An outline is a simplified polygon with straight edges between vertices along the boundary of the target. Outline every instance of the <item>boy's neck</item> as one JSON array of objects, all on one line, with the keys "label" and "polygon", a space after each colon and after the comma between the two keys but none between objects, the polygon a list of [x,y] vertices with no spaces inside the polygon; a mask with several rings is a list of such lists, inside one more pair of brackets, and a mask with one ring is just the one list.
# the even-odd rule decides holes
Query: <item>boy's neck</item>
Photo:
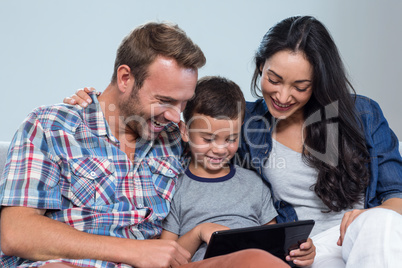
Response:
[{"label": "boy's neck", "polygon": [[202,167],[197,163],[195,161],[191,160],[191,161],[188,168],[193,175],[204,178],[208,178],[213,179],[222,177],[228,175],[230,172],[230,164],[228,164],[221,168],[217,170],[208,170],[203,167]]}]

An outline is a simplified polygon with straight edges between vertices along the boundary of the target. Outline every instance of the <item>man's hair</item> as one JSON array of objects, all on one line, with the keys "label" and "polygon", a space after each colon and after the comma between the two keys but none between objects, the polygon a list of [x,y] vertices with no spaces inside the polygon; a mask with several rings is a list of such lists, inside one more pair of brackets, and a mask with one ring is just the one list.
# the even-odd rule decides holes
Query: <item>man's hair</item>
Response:
[{"label": "man's hair", "polygon": [[155,60],[157,56],[163,56],[176,60],[179,66],[186,68],[195,69],[201,68],[205,64],[206,59],[201,49],[188,37],[184,31],[174,24],[168,23],[149,22],[136,28],[128,35],[123,39],[117,51],[114,67],[114,71],[111,82],[115,84],[117,77],[117,69],[122,65],[128,65],[130,68],[135,80],[135,87],[141,88],[145,79],[147,78],[149,65]]},{"label": "man's hair", "polygon": [[216,76],[207,76],[200,79],[197,83],[194,96],[187,104],[183,112],[183,116],[186,123],[189,123],[194,114],[196,113],[212,117],[212,118],[229,119],[233,120],[240,117],[243,122],[245,110],[245,101],[244,96],[239,86],[232,81],[222,77]]}]

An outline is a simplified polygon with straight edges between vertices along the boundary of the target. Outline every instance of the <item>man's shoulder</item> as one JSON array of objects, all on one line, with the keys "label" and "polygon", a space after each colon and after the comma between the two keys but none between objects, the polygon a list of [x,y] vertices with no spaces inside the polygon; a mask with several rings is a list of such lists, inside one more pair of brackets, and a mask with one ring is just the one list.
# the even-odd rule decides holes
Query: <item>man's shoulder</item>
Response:
[{"label": "man's shoulder", "polygon": [[158,137],[155,141],[155,147],[157,144],[163,147],[179,147],[180,149],[179,155],[181,155],[182,146],[181,141],[181,137],[179,128],[176,124],[172,123],[169,123],[161,133],[159,133]]},{"label": "man's shoulder", "polygon": [[40,106],[36,108],[28,115],[27,120],[37,120],[41,125],[45,129],[52,129],[60,127],[65,128],[74,128],[82,122],[82,112],[83,108],[65,104],[56,104],[54,105],[46,105]]}]

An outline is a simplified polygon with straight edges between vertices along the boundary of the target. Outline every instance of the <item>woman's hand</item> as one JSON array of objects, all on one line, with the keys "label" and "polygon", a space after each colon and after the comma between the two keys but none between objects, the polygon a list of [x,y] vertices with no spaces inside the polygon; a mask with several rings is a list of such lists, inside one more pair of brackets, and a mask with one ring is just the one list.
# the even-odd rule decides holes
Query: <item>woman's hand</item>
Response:
[{"label": "woman's hand", "polygon": [[291,261],[298,266],[307,266],[312,264],[314,260],[316,253],[316,249],[314,245],[312,240],[309,237],[308,240],[304,243],[302,243],[298,249],[292,250],[286,258],[287,261]]},{"label": "woman's hand", "polygon": [[339,246],[342,246],[343,241],[346,231],[349,226],[359,215],[367,210],[368,209],[354,209],[354,210],[347,212],[344,215],[342,221],[340,225],[340,236],[337,242],[338,247]]},{"label": "woman's hand", "polygon": [[88,106],[92,101],[92,100],[88,93],[95,91],[95,89],[91,87],[86,87],[84,88],[78,89],[75,94],[74,94],[70,97],[68,97],[64,98],[63,102],[66,104],[76,105],[77,104],[84,108]]}]

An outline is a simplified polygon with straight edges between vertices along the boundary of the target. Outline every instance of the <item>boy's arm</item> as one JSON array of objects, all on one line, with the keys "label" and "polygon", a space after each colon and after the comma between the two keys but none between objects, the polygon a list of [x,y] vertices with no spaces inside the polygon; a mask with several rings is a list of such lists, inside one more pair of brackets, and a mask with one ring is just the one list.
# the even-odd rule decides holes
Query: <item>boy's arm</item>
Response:
[{"label": "boy's arm", "polygon": [[273,218],[272,220],[265,224],[264,225],[276,224],[277,223],[276,218]]},{"label": "boy's arm", "polygon": [[228,227],[221,225],[213,223],[203,223],[198,225],[185,234],[179,238],[177,234],[165,230],[164,229],[162,233],[161,238],[162,239],[176,240],[180,246],[181,246],[185,249],[190,252],[192,257],[199,247],[203,242],[209,243],[210,238],[213,232],[220,230],[225,230],[229,229]]}]

